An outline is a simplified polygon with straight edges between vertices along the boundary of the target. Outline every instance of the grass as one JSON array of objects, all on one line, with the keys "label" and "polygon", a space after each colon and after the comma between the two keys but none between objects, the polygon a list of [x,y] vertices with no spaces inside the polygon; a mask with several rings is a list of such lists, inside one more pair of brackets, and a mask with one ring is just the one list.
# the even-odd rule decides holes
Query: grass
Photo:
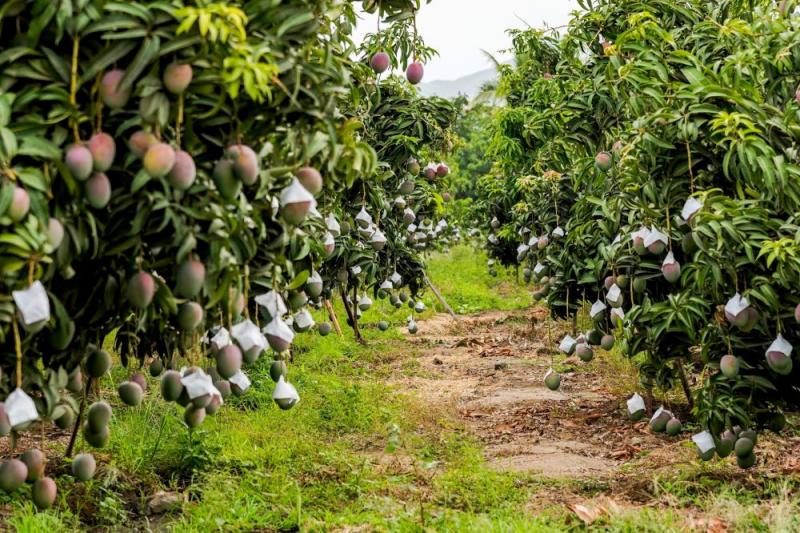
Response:
[{"label": "grass", "polygon": [[[403,341],[407,308],[395,310],[382,300],[365,314],[366,346],[355,343],[349,330],[344,336],[299,335],[288,376],[301,393],[301,403],[288,413],[280,410],[272,403],[268,361],[262,359],[247,371],[254,385],[243,398],[232,398],[215,417],[208,417],[200,430],[188,434],[175,404],[164,404],[153,390],[140,408],[118,406],[113,389],[127,374],[118,366],[104,383],[104,396],[115,404],[109,448],[96,454],[103,460],[102,476],[85,485],[75,485],[66,474],[58,480],[60,492],[58,510],[36,513],[23,490],[11,496],[0,495],[0,510],[9,527],[18,531],[83,531],[89,526],[101,529],[161,528],[178,532],[223,531],[323,531],[362,527],[369,531],[410,531],[525,532],[582,530],[584,525],[563,505],[547,504],[547,496],[569,494],[591,499],[607,488],[577,481],[547,480],[530,475],[494,472],[485,466],[480,447],[463,432],[451,414],[385,382],[399,372],[414,372],[415,347]],[[707,475],[704,467],[653,481],[653,500],[702,512],[719,513],[741,530],[797,530],[797,484],[777,481],[755,492]],[[529,306],[529,294],[507,273],[494,278],[488,276],[484,257],[466,247],[457,247],[448,255],[435,255],[430,262],[430,275],[451,305],[461,313],[495,309],[512,310]],[[685,526],[683,513],[661,507],[627,509],[612,517],[601,517],[596,524],[606,531],[675,531]],[[149,496],[158,490],[183,491],[189,499],[180,510],[150,525],[142,512]],[[395,327],[382,334],[373,324],[386,319]],[[430,294],[423,319],[439,307]],[[157,388],[157,380],[150,380],[151,390]],[[327,319],[318,311],[317,320]]]},{"label": "grass", "polygon": [[507,311],[524,308],[531,305],[531,298],[527,291],[522,291],[515,279],[514,271],[506,271],[501,267],[496,267],[500,274],[494,278],[489,276],[485,256],[470,247],[458,245],[446,255],[436,254],[429,263],[428,268],[431,278],[441,291],[452,308],[459,314],[467,314],[487,310],[496,310]]}]

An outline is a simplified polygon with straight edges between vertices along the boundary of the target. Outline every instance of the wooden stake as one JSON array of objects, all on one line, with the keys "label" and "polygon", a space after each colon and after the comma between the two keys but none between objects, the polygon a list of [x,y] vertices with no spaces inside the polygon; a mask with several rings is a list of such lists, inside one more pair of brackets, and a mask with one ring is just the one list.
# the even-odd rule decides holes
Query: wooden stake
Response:
[{"label": "wooden stake", "polygon": [[343,333],[337,317],[334,310],[332,303],[328,299],[324,299],[324,305],[328,313],[329,317],[336,331],[340,337],[343,337]]},{"label": "wooden stake", "polygon": [[439,291],[432,283],[428,277],[427,274],[423,274],[425,282],[437,298],[440,303],[448,312],[454,320],[458,320],[458,317],[454,311],[445,300]]}]

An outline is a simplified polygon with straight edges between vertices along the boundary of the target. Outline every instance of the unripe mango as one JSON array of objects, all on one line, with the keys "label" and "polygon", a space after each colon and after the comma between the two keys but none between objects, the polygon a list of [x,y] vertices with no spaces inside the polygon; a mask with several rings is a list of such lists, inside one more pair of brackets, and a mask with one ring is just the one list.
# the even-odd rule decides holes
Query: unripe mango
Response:
[{"label": "unripe mango", "polygon": [[315,196],[318,196],[323,187],[323,178],[318,170],[310,166],[306,166],[301,168],[296,172],[296,176],[302,185],[311,193]]},{"label": "unripe mango", "polygon": [[582,361],[587,362],[591,361],[593,358],[593,351],[591,347],[585,343],[581,343],[576,348],[576,354]]},{"label": "unripe mango", "polygon": [[285,378],[287,374],[287,367],[285,362],[281,360],[273,361],[270,367],[270,376],[273,381],[277,383],[280,377],[282,376]]},{"label": "unripe mango", "polygon": [[141,404],[143,398],[144,392],[142,388],[139,384],[132,381],[125,381],[120,384],[118,388],[118,392],[121,400],[127,405],[132,406],[137,406]]},{"label": "unripe mango", "polygon": [[212,398],[211,394],[205,394],[196,397],[191,400],[191,406],[195,408],[206,408],[210,403]]},{"label": "unripe mango", "polygon": [[656,418],[650,420],[650,428],[653,432],[657,433],[664,432],[667,424],[672,417],[668,412],[662,411],[660,415]]},{"label": "unripe mango", "polygon": [[175,152],[175,162],[168,175],[168,181],[174,187],[179,190],[185,190],[189,189],[196,179],[196,165],[191,155],[184,151],[180,150]]},{"label": "unripe mango", "polygon": [[32,490],[32,498],[35,505],[39,510],[43,510],[51,508],[55,501],[57,496],[57,487],[55,481],[48,477],[41,477],[35,481]]},{"label": "unripe mango", "polygon": [[681,272],[681,267],[677,261],[675,262],[663,265],[661,269],[664,277],[668,282],[673,283],[677,282],[680,278]]},{"label": "unripe mango", "polygon": [[[93,349],[87,358],[86,369],[90,376],[96,378],[101,378],[107,373],[110,368],[112,361],[110,355],[105,350],[99,349]],[[73,392],[80,392],[82,388],[82,376],[79,369],[74,376],[77,381],[76,386],[69,389]]]},{"label": "unripe mango", "polygon": [[682,424],[678,418],[673,417],[666,423],[665,430],[668,436],[677,436],[682,430]]},{"label": "unripe mango", "polygon": [[734,453],[739,457],[745,457],[751,454],[754,448],[754,442],[749,438],[740,436],[736,441],[734,447]]},{"label": "unripe mango", "polygon": [[555,391],[559,389],[561,380],[561,376],[557,372],[553,371],[547,374],[544,381],[549,390]]},{"label": "unripe mango", "polygon": [[149,372],[152,377],[157,377],[162,373],[163,369],[163,364],[160,358],[156,358],[149,364]]},{"label": "unripe mango", "polygon": [[152,301],[155,294],[156,288],[155,281],[152,275],[142,271],[134,275],[128,282],[127,291],[128,299],[132,306],[139,309],[144,309],[148,307]]},{"label": "unripe mango", "polygon": [[258,157],[254,151],[249,146],[238,144],[227,147],[227,156],[230,160],[232,164],[232,169],[235,176],[237,178],[246,185],[252,185],[258,180],[259,174],[259,162]]},{"label": "unripe mango", "polygon": [[608,172],[611,168],[613,160],[611,155],[607,152],[601,152],[596,155],[595,160],[595,166],[600,170],[604,172]]},{"label": "unripe mango", "polygon": [[217,370],[222,378],[227,379],[232,377],[241,369],[242,363],[242,354],[240,349],[235,345],[229,345],[219,352],[216,358],[217,366]]},{"label": "unripe mango", "polygon": [[223,198],[227,201],[232,202],[241,190],[242,184],[240,180],[235,175],[233,169],[233,165],[227,158],[222,158],[216,164],[213,171],[213,179],[216,186]]},{"label": "unripe mango", "polygon": [[98,432],[108,425],[112,414],[112,411],[110,405],[104,401],[99,401],[92,404],[87,411],[87,424],[89,429],[94,432]]},{"label": "unripe mango", "polygon": [[8,209],[7,214],[13,221],[18,222],[25,218],[28,213],[30,206],[30,198],[28,193],[23,187],[16,186],[13,192],[12,201]]},{"label": "unripe mango", "polygon": [[727,354],[721,358],[720,363],[720,370],[727,378],[732,379],[738,376],[740,368],[740,364],[738,359],[735,355]]},{"label": "unripe mango", "polygon": [[289,349],[290,344],[287,340],[277,336],[278,335],[273,335],[267,334],[267,339],[269,344],[272,349],[279,353],[282,353]]},{"label": "unripe mango", "polygon": [[390,58],[388,54],[384,52],[378,52],[374,54],[370,61],[370,65],[374,71],[379,74],[384,72],[389,69],[390,63]]},{"label": "unripe mango", "polygon": [[408,81],[413,85],[418,84],[422,79],[424,75],[424,68],[422,64],[418,62],[414,62],[407,66],[406,76]]},{"label": "unripe mango", "polygon": [[214,382],[214,386],[220,393],[223,399],[227,399],[231,393],[231,386],[229,381],[220,379]]},{"label": "unripe mango", "polygon": [[70,408],[66,408],[64,414],[60,417],[54,420],[55,425],[60,429],[65,430],[72,427],[74,420],[74,413]]},{"label": "unripe mango", "polygon": [[125,73],[124,70],[116,69],[107,72],[102,78],[99,90],[102,99],[105,105],[113,109],[118,109],[124,107],[128,102],[131,92],[130,87],[120,91],[119,84]]},{"label": "unripe mango", "polygon": [[180,373],[174,370],[169,370],[164,373],[161,382],[161,392],[162,396],[165,401],[177,401],[184,389],[183,385],[181,382],[181,377]]},{"label": "unripe mango", "polygon": [[64,228],[61,222],[56,218],[51,217],[48,221],[48,226],[46,232],[47,232],[48,240],[51,245],[53,249],[57,249],[63,241],[64,233]]},{"label": "unripe mango", "polygon": [[195,302],[186,302],[181,305],[178,312],[178,326],[184,331],[194,331],[200,324],[204,317],[204,311],[201,305]]},{"label": "unripe mango", "polygon": [[298,311],[308,303],[308,297],[304,291],[293,291],[289,293],[287,302],[289,307],[292,311]]},{"label": "unripe mango", "polygon": [[85,184],[85,188],[88,202],[94,209],[101,209],[107,206],[111,197],[111,184],[109,179],[106,174],[99,172],[95,172]]},{"label": "unripe mango", "polygon": [[154,134],[143,130],[140,130],[133,133],[130,138],[128,144],[131,152],[138,157],[143,157],[150,147],[159,142],[158,141]]},{"label": "unripe mango", "polygon": [[737,464],[740,468],[744,469],[748,469],[755,465],[756,462],[756,458],[755,454],[751,452],[750,454],[743,456],[737,456]]},{"label": "unripe mango", "polygon": [[146,172],[153,177],[164,177],[171,171],[176,161],[176,153],[172,147],[165,143],[157,143],[150,146],[144,156],[143,161],[143,165]]},{"label": "unripe mango", "polygon": [[206,270],[204,265],[201,261],[195,260],[187,260],[179,266],[176,276],[176,293],[180,296],[186,298],[193,298],[201,291],[205,280]]},{"label": "unripe mango", "polygon": [[18,459],[9,459],[0,465],[0,489],[8,493],[13,492],[20,488],[24,483],[27,476],[27,468],[25,464]]},{"label": "unripe mango", "polygon": [[108,426],[104,426],[98,431],[94,431],[88,424],[84,424],[83,431],[83,438],[89,445],[95,448],[104,448],[107,444],[110,436],[110,432]]},{"label": "unripe mango", "polygon": [[65,164],[74,178],[80,181],[84,181],[90,176],[94,166],[91,151],[85,146],[77,144],[72,144],[67,148],[65,156]]},{"label": "unripe mango", "polygon": [[212,396],[209,401],[208,405],[205,406],[205,410],[207,415],[213,415],[217,413],[221,406],[222,402],[219,396]]},{"label": "unripe mango", "polygon": [[44,475],[45,466],[46,460],[44,454],[38,449],[33,448],[27,450],[20,456],[20,460],[27,466],[27,472],[26,481],[32,482],[38,479]]},{"label": "unripe mango", "polygon": [[184,413],[184,420],[187,426],[191,428],[198,427],[204,421],[206,414],[205,408],[187,407]]},{"label": "unripe mango", "polygon": [[116,148],[113,138],[107,133],[100,132],[93,135],[89,140],[87,145],[92,157],[93,165],[93,169],[98,172],[105,172],[110,169],[115,158]]},{"label": "unripe mango", "polygon": [[142,391],[147,391],[148,385],[145,377],[141,372],[136,372],[130,376],[129,381],[137,384],[141,387]]},{"label": "unripe mango", "polygon": [[773,371],[781,375],[787,375],[791,373],[793,365],[792,358],[778,351],[771,351],[766,353],[766,358],[769,366]]},{"label": "unripe mango", "polygon": [[615,343],[615,339],[613,335],[607,334],[602,337],[600,344],[603,349],[608,351],[612,349]]},{"label": "unripe mango", "polygon": [[96,470],[96,462],[92,454],[88,453],[82,453],[75,456],[71,467],[73,476],[78,480],[84,482],[93,478]]},{"label": "unripe mango", "polygon": [[182,94],[192,81],[193,71],[190,64],[186,64],[172,63],[166,67],[162,80],[165,88],[171,93],[177,95]]},{"label": "unripe mango", "polygon": [[737,438],[735,434],[729,430],[726,430],[721,436],[719,440],[716,443],[716,448],[717,454],[720,458],[724,458],[728,456],[732,453],[733,449],[735,443]]},{"label": "unripe mango", "polygon": [[257,361],[262,354],[264,350],[258,346],[254,346],[247,350],[243,352],[243,359],[246,364],[251,365]]},{"label": "unripe mango", "polygon": [[231,287],[228,292],[228,296],[231,307],[233,314],[237,316],[242,314],[244,310],[245,303],[244,295],[235,288]]}]

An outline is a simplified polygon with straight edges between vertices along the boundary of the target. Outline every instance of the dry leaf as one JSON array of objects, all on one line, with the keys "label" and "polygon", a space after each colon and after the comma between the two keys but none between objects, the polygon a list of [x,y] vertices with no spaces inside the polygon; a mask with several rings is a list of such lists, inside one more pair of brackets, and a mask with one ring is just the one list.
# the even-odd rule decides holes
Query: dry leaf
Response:
[{"label": "dry leaf", "polygon": [[584,524],[589,525],[596,521],[602,513],[596,508],[590,508],[584,505],[580,504],[572,504],[570,507],[574,513],[578,516],[580,520],[584,522]]}]

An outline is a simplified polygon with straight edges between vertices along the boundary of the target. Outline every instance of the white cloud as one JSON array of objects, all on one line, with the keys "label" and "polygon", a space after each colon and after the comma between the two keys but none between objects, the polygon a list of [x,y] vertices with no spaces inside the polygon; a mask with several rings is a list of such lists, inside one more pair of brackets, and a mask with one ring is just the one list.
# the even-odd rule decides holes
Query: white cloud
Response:
[{"label": "white cloud", "polygon": [[[480,50],[485,50],[502,59],[498,51],[511,47],[511,40],[506,32],[509,28],[542,27],[557,27],[566,24],[572,11],[578,9],[577,0],[434,0],[429,4],[423,6],[417,18],[417,27],[428,45],[438,50],[439,55],[426,65],[425,81],[454,79],[490,67],[491,63]],[[356,29],[356,39],[361,39],[364,34],[375,31],[376,21],[374,16],[364,16]]]}]

